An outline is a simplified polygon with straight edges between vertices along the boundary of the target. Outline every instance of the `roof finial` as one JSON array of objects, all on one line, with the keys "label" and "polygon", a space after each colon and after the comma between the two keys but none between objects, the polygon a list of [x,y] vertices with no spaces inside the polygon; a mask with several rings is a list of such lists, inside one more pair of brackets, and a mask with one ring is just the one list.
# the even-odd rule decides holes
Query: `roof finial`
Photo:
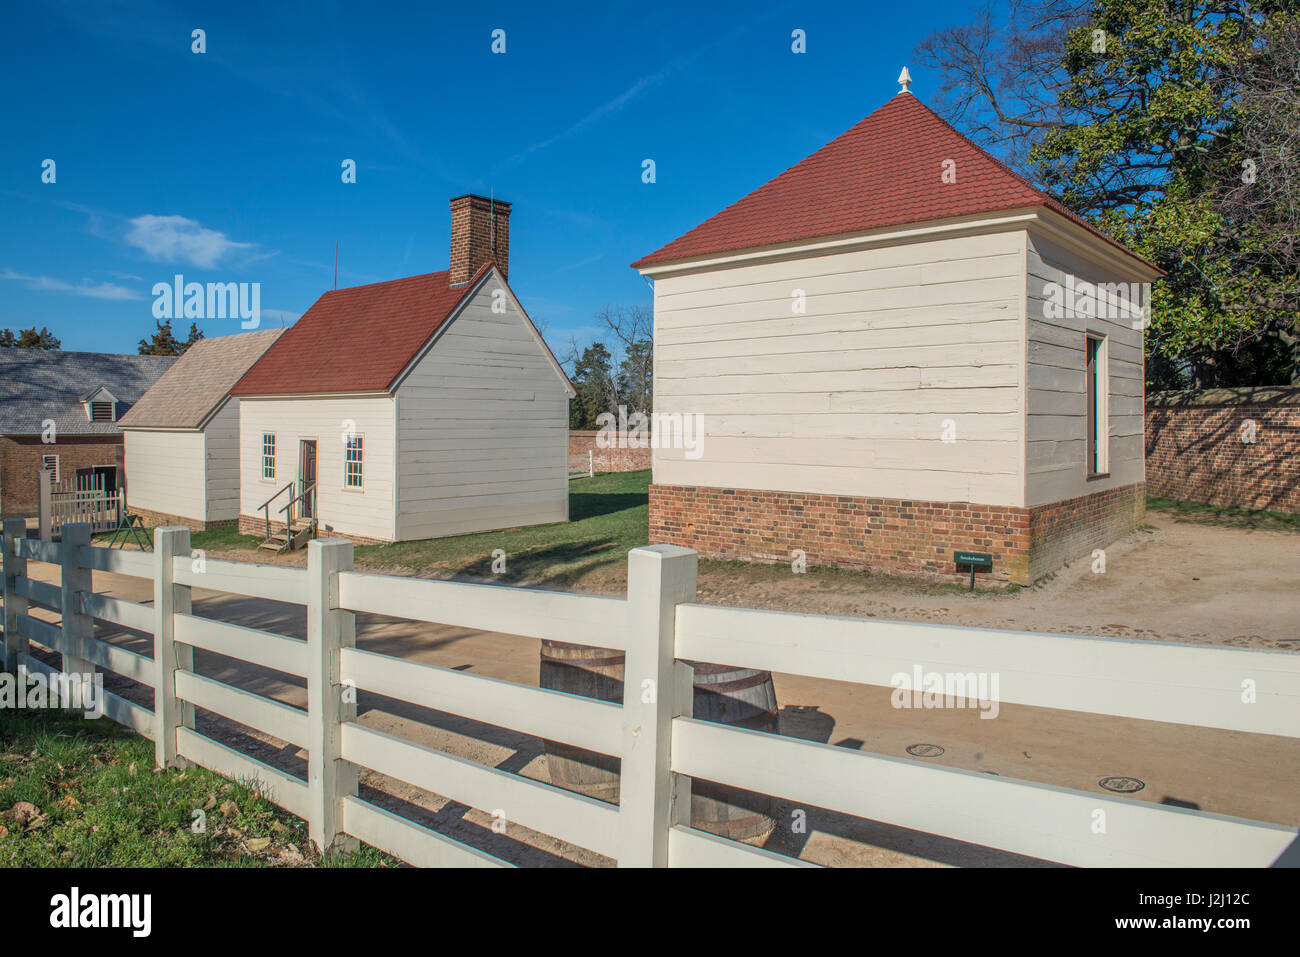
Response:
[{"label": "roof finial", "polygon": [[910,74],[906,66],[904,66],[897,80],[901,86],[900,93],[909,93],[909,86],[912,81]]}]

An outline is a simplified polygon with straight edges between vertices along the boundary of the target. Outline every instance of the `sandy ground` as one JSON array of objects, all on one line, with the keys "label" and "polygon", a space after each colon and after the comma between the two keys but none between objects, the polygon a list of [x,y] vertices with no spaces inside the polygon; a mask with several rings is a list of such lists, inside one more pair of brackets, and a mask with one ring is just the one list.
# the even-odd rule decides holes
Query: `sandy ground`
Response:
[{"label": "sandy ground", "polygon": [[[707,603],[1001,628],[1300,650],[1300,535],[1186,524],[1152,512],[1149,527],[1107,550],[1105,574],[1093,574],[1090,561],[1076,563],[1041,585],[1008,593],[974,593],[833,573],[794,575],[787,569],[704,564],[700,576],[699,599]],[[1300,826],[1300,740],[1002,704],[998,721],[979,720],[975,710],[896,710],[889,704],[889,690],[776,674],[782,733],[857,749],[1095,792],[1103,776],[1135,776],[1146,786],[1130,798]],[[807,834],[791,833],[795,807],[783,801],[767,848],[824,864],[844,866],[1002,866],[1040,863],[995,851],[809,807]],[[358,643],[362,648],[528,684],[538,683],[539,641],[359,614]],[[515,825],[494,835],[489,815],[363,770],[363,796],[490,853],[524,865],[608,865],[609,860]],[[363,693],[358,704],[361,723],[506,770],[548,782],[546,758],[538,738]],[[195,590],[195,613],[303,637],[306,616],[300,607]],[[295,705],[306,706],[304,681],[199,651],[198,671]],[[248,749],[262,760],[302,774],[306,763],[298,749],[203,713],[199,730]],[[141,580],[95,572],[95,590],[131,600],[148,601],[152,594]],[[99,635],[148,652],[148,637],[101,625]],[[581,583],[582,590],[618,593],[623,583],[615,574]],[[910,758],[905,749],[915,743],[938,744],[945,752],[936,758]],[[56,569],[32,563],[34,576],[57,579]]]}]

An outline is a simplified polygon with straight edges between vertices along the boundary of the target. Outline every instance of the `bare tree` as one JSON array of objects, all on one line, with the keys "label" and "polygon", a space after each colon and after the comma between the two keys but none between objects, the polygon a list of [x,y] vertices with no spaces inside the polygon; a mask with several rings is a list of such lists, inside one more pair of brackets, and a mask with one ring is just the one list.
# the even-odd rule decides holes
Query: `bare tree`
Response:
[{"label": "bare tree", "polygon": [[1003,22],[995,12],[1004,5],[989,1],[975,11],[973,23],[937,30],[916,48],[923,64],[940,72],[942,77],[935,108],[980,144],[998,151],[1007,163],[1022,172],[1030,171],[1029,152],[1046,132],[1072,122],[1059,96],[1069,83],[1063,56],[1069,32],[1089,22],[1090,0],[1010,0]]},{"label": "bare tree", "polygon": [[1226,223],[1282,275],[1300,275],[1300,82],[1300,17],[1277,17],[1264,30],[1264,45],[1259,49],[1242,51],[1232,70],[1239,90],[1231,114],[1239,127],[1240,167],[1229,167],[1216,196],[1216,204]]},{"label": "bare tree", "polygon": [[596,315],[610,330],[618,342],[622,357],[616,373],[616,391],[623,403],[628,405],[631,411],[651,412],[652,406],[653,372],[653,310],[644,306],[619,304],[612,306],[608,305]]}]

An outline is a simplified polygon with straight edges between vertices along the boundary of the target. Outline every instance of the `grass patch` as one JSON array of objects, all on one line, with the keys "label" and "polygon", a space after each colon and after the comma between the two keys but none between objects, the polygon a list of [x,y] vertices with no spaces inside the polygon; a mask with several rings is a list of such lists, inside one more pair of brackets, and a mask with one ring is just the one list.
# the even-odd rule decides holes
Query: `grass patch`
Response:
[{"label": "grass patch", "polygon": [[[154,745],[105,718],[90,721],[74,713],[53,710],[7,711],[0,714],[0,867],[193,867],[394,866],[396,861],[363,844],[357,852],[319,857],[308,840],[306,824],[245,785],[201,768],[154,770]],[[202,834],[194,834],[195,810],[202,810],[206,819]]]},{"label": "grass patch", "polygon": [[[503,582],[531,582],[563,587],[602,567],[624,564],[628,549],[648,544],[648,490],[651,479],[650,469],[636,472],[598,474],[594,477],[573,480],[570,485],[570,522],[385,545],[358,546],[355,551],[356,565],[372,568],[401,568],[418,575],[433,573],[491,578]],[[494,549],[504,549],[507,558],[506,573],[496,576],[491,569]]]},{"label": "grass patch", "polygon": [[1300,515],[1235,507],[1224,507],[1164,498],[1147,496],[1147,509],[1167,514],[1179,521],[1239,528],[1286,531],[1300,531]]},{"label": "grass patch", "polygon": [[[240,534],[236,526],[226,526],[200,531],[191,531],[190,539],[192,548],[205,550],[240,549],[255,549],[265,539],[261,536]],[[93,536],[93,541],[106,545],[114,538],[114,532],[105,532]],[[128,532],[124,535],[127,549],[137,549],[138,543],[135,536]],[[152,545],[153,529],[145,529],[141,534]],[[117,545],[122,545],[122,533],[117,533]]]}]

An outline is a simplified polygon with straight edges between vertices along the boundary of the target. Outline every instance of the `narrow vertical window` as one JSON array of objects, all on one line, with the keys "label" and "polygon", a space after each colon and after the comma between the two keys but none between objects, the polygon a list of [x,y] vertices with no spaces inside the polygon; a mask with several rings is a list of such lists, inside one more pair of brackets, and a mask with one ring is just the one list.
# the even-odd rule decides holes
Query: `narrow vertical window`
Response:
[{"label": "narrow vertical window", "polygon": [[264,480],[274,480],[275,476],[275,434],[264,433],[262,437],[262,476]]},{"label": "narrow vertical window", "polygon": [[351,435],[347,437],[345,463],[345,488],[359,488],[363,488],[363,437],[359,435]]},{"label": "narrow vertical window", "polygon": [[1086,472],[1089,477],[1105,475],[1108,469],[1108,378],[1106,364],[1107,351],[1105,338],[1090,335],[1086,337],[1085,368],[1086,411],[1087,419],[1086,446]]},{"label": "narrow vertical window", "polygon": [[60,480],[60,464],[58,455],[44,455],[42,458],[42,468],[53,472],[51,479],[52,483],[57,485]]}]

